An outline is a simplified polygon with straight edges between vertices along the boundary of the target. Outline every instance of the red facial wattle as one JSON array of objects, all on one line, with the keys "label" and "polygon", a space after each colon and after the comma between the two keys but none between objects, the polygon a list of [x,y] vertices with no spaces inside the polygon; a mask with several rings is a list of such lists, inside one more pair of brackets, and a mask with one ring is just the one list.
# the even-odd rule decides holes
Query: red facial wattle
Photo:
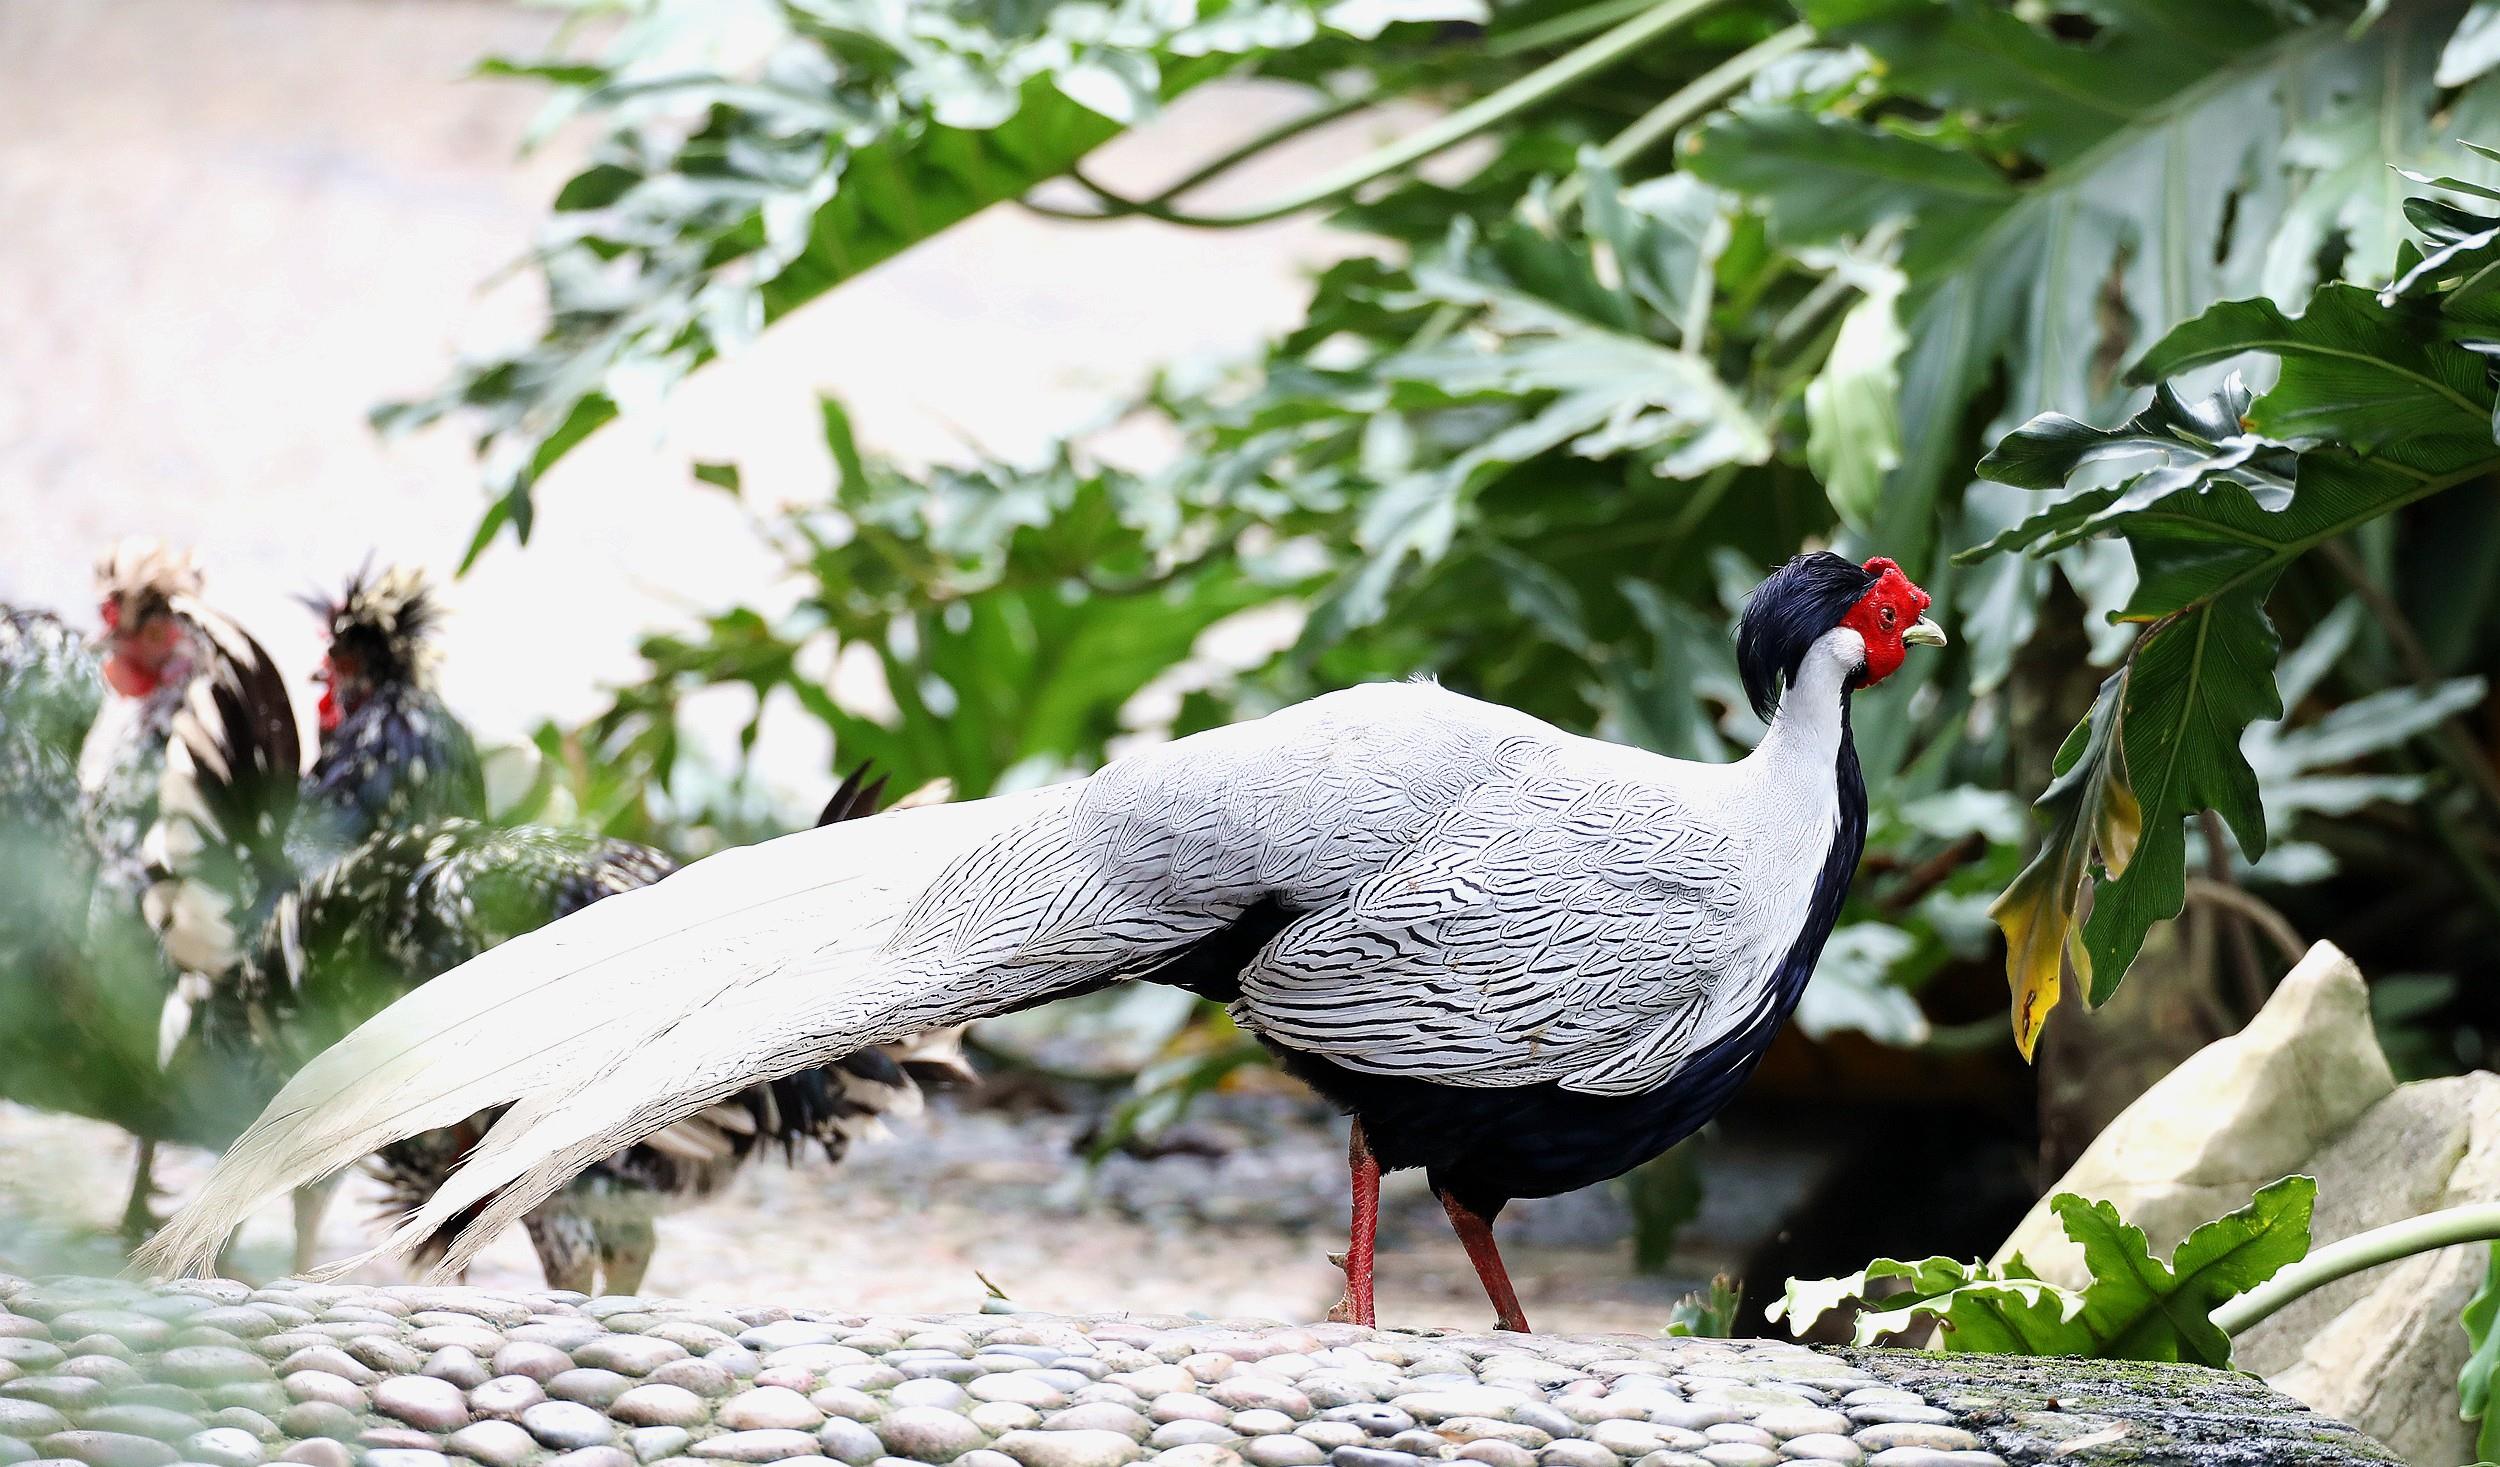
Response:
[{"label": "red facial wattle", "polygon": [[1859,686],[1872,687],[1899,670],[1907,656],[1904,635],[1916,624],[1932,602],[1930,596],[1911,582],[1889,558],[1877,557],[1866,562],[1864,568],[1877,577],[1874,583],[1839,624],[1859,633],[1866,646],[1866,666]]},{"label": "red facial wattle", "polygon": [[158,670],[146,666],[126,652],[118,649],[106,655],[101,669],[109,686],[119,695],[131,698],[143,698],[153,693],[162,682]]},{"label": "red facial wattle", "polygon": [[331,662],[326,658],[317,679],[322,688],[317,707],[318,727],[323,734],[335,732],[343,718],[339,695],[339,680]]}]

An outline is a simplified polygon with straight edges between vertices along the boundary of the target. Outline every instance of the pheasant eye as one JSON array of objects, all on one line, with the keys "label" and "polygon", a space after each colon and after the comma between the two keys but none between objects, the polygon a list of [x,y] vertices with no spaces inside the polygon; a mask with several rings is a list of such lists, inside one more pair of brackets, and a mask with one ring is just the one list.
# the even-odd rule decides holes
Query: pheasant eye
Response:
[{"label": "pheasant eye", "polygon": [[1888,630],[1893,628],[1897,621],[1897,612],[1894,607],[1887,605],[1880,608],[1880,623],[1883,628]]}]

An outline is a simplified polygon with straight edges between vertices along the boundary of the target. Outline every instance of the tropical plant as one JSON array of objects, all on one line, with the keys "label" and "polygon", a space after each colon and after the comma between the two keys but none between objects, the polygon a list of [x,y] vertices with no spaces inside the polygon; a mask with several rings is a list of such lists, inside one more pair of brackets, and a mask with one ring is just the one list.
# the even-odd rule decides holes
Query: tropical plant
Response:
[{"label": "tropical plant", "polygon": [[[538,339],[385,416],[411,422],[457,409],[477,423],[491,506],[471,552],[529,528],[542,478],[586,434],[834,287],[992,203],[1208,229],[1317,209],[1370,242],[1317,279],[1305,321],[1232,370],[1154,375],[1135,406],[1178,436],[1175,461],[1140,475],[1101,468],[1079,440],[1040,462],[905,473],[861,451],[837,407],[823,421],[836,474],[821,502],[755,516],[806,594],[791,612],[737,606],[646,644],[647,672],[590,725],[543,736],[592,820],[694,847],[787,824],[681,736],[680,710],[707,687],[753,692],[742,749],[774,718],[822,723],[837,754],[979,794],[1093,764],[1128,740],[1209,726],[1350,681],[1424,674],[1578,728],[1678,755],[1720,760],[1756,738],[1727,646],[1737,600],[1763,567],[1812,542],[1897,557],[1937,596],[1958,645],[1903,675],[1902,713],[1859,727],[1875,808],[1866,866],[1799,1019],[1808,1032],[1970,1045],[1970,1000],[1931,991],[1990,979],[1992,897],[2014,932],[2017,1039],[2029,1054],[2071,950],[2105,998],[2153,921],[2189,899],[2238,928],[2338,938],[2374,971],[2458,975],[2500,934],[2500,820],[2472,675],[2500,644],[2500,513],[2428,499],[2372,524],[2334,510],[2338,490],[2452,442],[2489,390],[2455,332],[2474,321],[2489,228],[2451,201],[2405,208],[2397,164],[2467,200],[2499,173],[2452,139],[2486,132],[2500,97],[2490,5],[2121,0],[2039,8],[1962,0],[1439,0],[869,8],[841,0],[749,0],[743,50],[725,53],[721,0],[639,0],[613,53],[511,63],[604,130],[538,257],[553,309]],[[1185,87],[1246,75],[1303,86],[1309,112],[1141,198],[1101,188],[1083,154]],[[2328,326],[2419,370],[2345,406],[2299,396],[2336,358],[2298,352],[2244,429],[2199,406],[2220,383],[2185,383],[2147,406],[2141,383]],[[1199,190],[1277,140],[1401,99],[1440,107],[1437,121],[1257,205],[1210,213]],[[2218,590],[2159,527],[2240,495],[2243,532],[2313,544]],[[2430,1031],[2487,1017],[2469,984],[2414,1015],[2427,1054],[2463,1048]],[[2254,588],[2271,581],[2298,651],[2277,670]],[[2110,452],[2151,438],[2169,475],[2119,484]],[[2209,624],[2243,655],[2217,684],[2188,653]],[[2242,840],[2183,841],[2180,817],[2216,802]],[[1967,466],[2043,409],[2075,427],[2009,439],[1979,483]],[[2021,799],[2047,785],[2045,845],[2026,867]],[[2106,441],[2080,427],[2141,412],[2147,425]],[[2180,661],[2196,667],[2193,700],[2163,701]],[[2156,745],[2191,756],[2147,783]],[[2087,882],[2105,892],[2070,943]],[[1473,141],[1429,180],[1414,165]],[[2269,854],[2260,821],[2298,832]],[[698,475],[735,493],[734,463]]]}]

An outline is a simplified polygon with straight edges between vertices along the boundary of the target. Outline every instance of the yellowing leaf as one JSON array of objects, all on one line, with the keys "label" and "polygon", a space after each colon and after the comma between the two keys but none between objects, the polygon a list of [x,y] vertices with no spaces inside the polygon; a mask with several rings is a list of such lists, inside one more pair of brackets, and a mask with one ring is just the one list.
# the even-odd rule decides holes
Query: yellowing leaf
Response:
[{"label": "yellowing leaf", "polygon": [[2141,833],[2141,807],[2127,781],[2119,737],[2128,674],[2123,669],[2104,682],[2089,713],[2058,753],[2055,778],[2035,805],[2053,817],[2039,851],[1989,909],[2005,936],[2015,1042],[2026,1060],[2032,1059],[2040,1030],[2062,995],[2063,968],[2070,959],[2090,990],[2091,963],[2080,940],[2076,915],[2084,885],[2099,870],[2115,876],[2130,860]]}]

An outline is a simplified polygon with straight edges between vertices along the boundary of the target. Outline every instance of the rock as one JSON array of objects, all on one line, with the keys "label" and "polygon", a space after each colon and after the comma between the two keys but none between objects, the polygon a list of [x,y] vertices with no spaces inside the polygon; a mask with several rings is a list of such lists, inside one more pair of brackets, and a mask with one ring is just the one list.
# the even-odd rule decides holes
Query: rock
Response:
[{"label": "rock", "polygon": [[281,1453],[280,1461],[303,1464],[307,1467],[354,1467],[354,1456],[343,1442],[330,1439],[314,1439],[298,1442]]},{"label": "rock", "polygon": [[1155,1424],[1135,1410],[1108,1402],[1086,1405],[1075,1405],[1052,1414],[1040,1423],[1047,1430],[1112,1430],[1142,1442],[1151,1432]]},{"label": "rock", "polygon": [[1018,1371],[982,1376],[971,1381],[967,1389],[974,1398],[986,1401],[1007,1401],[1045,1411],[1069,1405],[1068,1392],[1042,1378],[1036,1372]]},{"label": "rock", "polygon": [[682,1456],[692,1442],[692,1434],[683,1428],[662,1426],[634,1428],[623,1433],[625,1447],[637,1462],[649,1463]]},{"label": "rock", "polygon": [[1503,1417],[1532,1400],[1525,1392],[1504,1387],[1476,1386],[1406,1394],[1394,1397],[1389,1404],[1421,1421],[1429,1423],[1451,1418],[1472,1416]]},{"label": "rock", "polygon": [[537,1451],[539,1445],[528,1432],[512,1421],[495,1419],[476,1422],[449,1434],[444,1444],[450,1452],[485,1464],[489,1467],[517,1467]]},{"label": "rock", "polygon": [[1152,1460],[1157,1467],[1243,1467],[1244,1458],[1229,1447],[1211,1444],[1182,1445],[1157,1454]]},{"label": "rock", "polygon": [[41,1402],[0,1398],[0,1434],[22,1440],[30,1440],[68,1430],[71,1422],[60,1410]]},{"label": "rock", "polygon": [[[2316,1247],[2407,1216],[2500,1195],[2500,1077],[2481,1073],[2398,1086],[2376,1040],[2362,978],[2340,951],[2322,942],[2296,967],[2246,1029],[2193,1055],[2145,1094],[2097,1138],[2053,1189],[2111,1200],[2164,1254],[2198,1223],[2243,1204],[2257,1187],[2295,1171],[2319,1178],[2319,1196],[2312,1231]],[[2454,1320],[2485,1274],[2480,1250],[2448,1249],[2354,1276],[2308,1295],[2234,1341],[2236,1361],[2300,1400],[2380,1437],[2410,1461],[2473,1461],[2473,1428],[2456,1417],[2455,1382],[2468,1350]],[[1999,1253],[2018,1252],[2052,1282],[2080,1282],[2080,1256],[2042,1202]]]},{"label": "rock", "polygon": [[950,1410],[961,1409],[970,1399],[962,1387],[951,1381],[931,1379],[905,1380],[893,1386],[888,1398],[899,1406],[919,1406]]},{"label": "rock", "polygon": [[342,1377],[318,1370],[302,1370],[288,1375],[281,1384],[292,1401],[326,1401],[351,1411],[364,1411],[370,1403],[370,1397],[366,1389]]},{"label": "rock", "polygon": [[498,1376],[522,1376],[542,1384],[573,1367],[573,1361],[563,1351],[547,1344],[530,1341],[513,1341],[496,1351],[490,1364]]},{"label": "rock", "polygon": [[202,1423],[190,1413],[140,1404],[114,1404],[86,1413],[79,1422],[83,1428],[142,1436],[169,1443],[183,1441],[201,1429]]},{"label": "rock", "polygon": [[470,1422],[469,1405],[461,1389],[447,1381],[419,1375],[403,1375],[381,1381],[372,1390],[373,1409],[426,1431],[451,1431]]},{"label": "rock", "polygon": [[1147,1445],[1158,1452],[1182,1445],[1231,1445],[1241,1438],[1226,1425],[1198,1420],[1185,1419],[1158,1425],[1147,1439]]},{"label": "rock", "polygon": [[1543,1467],[1616,1467],[1617,1458],[1615,1453],[1590,1441],[1573,1439],[1555,1441],[1537,1454]]},{"label": "rock", "polygon": [[1968,1431],[1955,1427],[1921,1423],[1888,1423],[1863,1428],[1854,1434],[1853,1441],[1872,1454],[1898,1447],[1918,1447],[1936,1451],[1974,1450],[1981,1446],[1978,1438]]},{"label": "rock", "polygon": [[1705,1447],[1697,1454],[1705,1461],[1717,1467],[1775,1467],[1782,1460],[1779,1453],[1771,1448],[1752,1443],[1716,1442]]},{"label": "rock", "polygon": [[733,1430],[770,1429],[792,1429],[812,1431],[825,1420],[824,1413],[797,1392],[784,1388],[767,1386],[735,1395],[722,1403],[715,1414],[717,1424]]},{"label": "rock", "polygon": [[[1241,1457],[1252,1467],[1317,1467],[1327,1460],[1327,1454],[1315,1444],[1295,1435],[1267,1435],[1251,1440],[1238,1449]],[[1526,1467],[1526,1464],[1513,1464],[1513,1467]]]},{"label": "rock", "polygon": [[1121,1433],[1097,1430],[1069,1431],[1023,1431],[1007,1433],[994,1444],[996,1449],[1027,1467],[1121,1467],[1146,1455],[1138,1443]]},{"label": "rock", "polygon": [[180,1459],[173,1447],[149,1437],[109,1431],[73,1430],[49,1435],[38,1444],[47,1457],[74,1459],[93,1467],[167,1467]]},{"label": "rock", "polygon": [[663,1365],[644,1378],[644,1384],[661,1384],[679,1387],[704,1398],[720,1398],[737,1389],[738,1377],[709,1359],[683,1359]]},{"label": "rock", "polygon": [[521,1413],[519,1424],[534,1438],[551,1449],[570,1450],[605,1445],[613,1441],[617,1428],[602,1412],[577,1401],[551,1400],[529,1407]]},{"label": "rock", "polygon": [[730,1433],[694,1443],[688,1452],[695,1457],[747,1463],[766,1463],[821,1455],[820,1445],[812,1434],[795,1430],[767,1429]]},{"label": "rock", "polygon": [[690,1427],[702,1423],[709,1414],[703,1398],[681,1387],[659,1383],[646,1383],[627,1390],[610,1405],[609,1414],[617,1420],[638,1426]]},{"label": "rock", "polygon": [[1832,1462],[1847,1465],[1858,1463],[1866,1453],[1849,1437],[1837,1434],[1808,1434],[1788,1438],[1782,1444],[1780,1450],[1783,1456],[1798,1460]]},{"label": "rock", "polygon": [[364,1454],[365,1467],[450,1467],[449,1459],[440,1451],[415,1449],[383,1449],[370,1450]]},{"label": "rock", "polygon": [[257,1467],[266,1460],[266,1453],[259,1441],[251,1432],[231,1427],[212,1427],[194,1434],[180,1443],[184,1459],[208,1464],[212,1467]]},{"label": "rock", "polygon": [[1781,1440],[1818,1435],[1845,1435],[1853,1429],[1851,1422],[1840,1412],[1818,1407],[1775,1408],[1761,1413],[1752,1420],[1753,1425]]},{"label": "rock", "polygon": [[816,1432],[820,1449],[825,1455],[856,1467],[866,1467],[885,1453],[885,1445],[875,1431],[859,1421],[837,1417],[826,1421]]},{"label": "rock", "polygon": [[891,1411],[875,1424],[874,1431],[888,1452],[896,1456],[928,1463],[945,1463],[988,1443],[980,1429],[957,1413],[937,1407],[904,1405]]},{"label": "rock", "polygon": [[607,1370],[640,1378],[673,1361],[689,1358],[690,1352],[683,1346],[667,1340],[647,1336],[612,1335],[575,1348],[571,1357],[577,1366]]}]

